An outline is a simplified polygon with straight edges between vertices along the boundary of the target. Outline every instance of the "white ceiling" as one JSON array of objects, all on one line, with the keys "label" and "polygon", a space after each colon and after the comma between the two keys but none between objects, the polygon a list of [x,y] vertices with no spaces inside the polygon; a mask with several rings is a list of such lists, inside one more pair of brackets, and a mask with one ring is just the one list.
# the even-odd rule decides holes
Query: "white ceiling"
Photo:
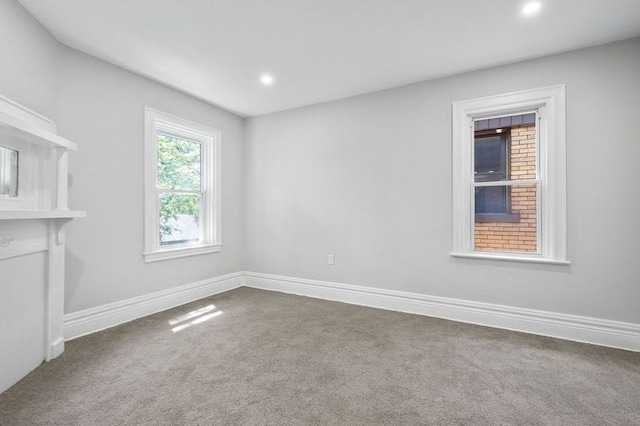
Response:
[{"label": "white ceiling", "polygon": [[[537,16],[526,18],[519,13],[525,0],[162,0],[19,0],[61,43],[173,87],[243,116],[253,116],[351,96],[449,75],[633,37],[640,36],[640,0],[542,0],[543,6]],[[272,86],[264,87],[258,78],[264,73],[271,73],[276,81]]]}]

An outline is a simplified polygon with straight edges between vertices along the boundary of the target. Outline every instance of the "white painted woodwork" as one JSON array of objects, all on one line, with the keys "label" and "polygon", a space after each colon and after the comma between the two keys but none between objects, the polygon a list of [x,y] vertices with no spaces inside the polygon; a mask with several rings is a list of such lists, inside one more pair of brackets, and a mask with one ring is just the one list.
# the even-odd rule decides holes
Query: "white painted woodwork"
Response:
[{"label": "white painted woodwork", "polygon": [[63,226],[74,218],[86,217],[85,211],[68,211],[68,149],[76,149],[76,144],[58,136],[53,122],[5,98],[0,96],[0,144],[18,151],[18,197],[3,197],[0,201],[0,361],[0,393],[7,389],[44,361],[50,360],[61,354],[64,349],[63,327],[65,272],[65,239]]},{"label": "white painted woodwork", "polygon": [[68,150],[61,147],[56,147],[57,165],[56,169],[57,173],[56,180],[56,210],[68,210]]},{"label": "white painted woodwork", "polygon": [[[45,358],[45,296],[46,274],[46,256],[44,252],[39,250],[28,254],[0,260],[0,319],[0,392],[4,391],[43,362]],[[0,221],[0,236],[5,232],[1,227],[8,224]]]},{"label": "white painted woodwork", "polygon": [[49,241],[45,238],[48,231],[46,220],[38,221],[19,220],[11,221],[0,220],[0,260],[16,257],[47,250]]},{"label": "white painted woodwork", "polygon": [[[52,123],[48,120],[43,125],[34,123],[35,120],[43,121],[39,115],[28,121],[23,119],[25,113],[30,111],[0,96],[0,124],[3,129],[3,133],[14,138],[31,141],[47,146],[57,146],[72,150],[77,150],[77,144],[59,136],[51,128]],[[20,108],[21,112],[15,112]]]},{"label": "white painted woodwork", "polygon": [[4,211],[0,210],[0,220],[15,219],[43,219],[50,218],[54,219],[69,218],[81,218],[86,217],[86,212],[80,211],[36,210],[10,210]]}]

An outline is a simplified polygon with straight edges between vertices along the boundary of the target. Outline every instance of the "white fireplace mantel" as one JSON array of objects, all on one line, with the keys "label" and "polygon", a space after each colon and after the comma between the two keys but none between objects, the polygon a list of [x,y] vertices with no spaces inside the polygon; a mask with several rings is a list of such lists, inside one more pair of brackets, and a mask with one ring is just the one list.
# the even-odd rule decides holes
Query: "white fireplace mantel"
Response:
[{"label": "white fireplace mantel", "polygon": [[68,210],[68,153],[77,149],[77,144],[57,135],[55,124],[50,120],[0,95],[0,146],[18,151],[18,196],[0,196],[0,358],[3,362],[0,368],[0,392],[4,391],[37,366],[44,360],[48,361],[60,355],[64,349],[63,325],[65,277],[65,225],[74,219],[86,217],[86,212]]}]

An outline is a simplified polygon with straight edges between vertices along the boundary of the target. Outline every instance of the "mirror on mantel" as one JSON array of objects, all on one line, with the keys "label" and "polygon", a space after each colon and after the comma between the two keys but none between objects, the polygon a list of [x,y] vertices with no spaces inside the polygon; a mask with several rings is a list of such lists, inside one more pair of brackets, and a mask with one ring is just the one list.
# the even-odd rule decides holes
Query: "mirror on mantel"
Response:
[{"label": "mirror on mantel", "polygon": [[4,197],[13,198],[17,197],[18,179],[18,151],[4,147],[0,145],[0,197]]}]

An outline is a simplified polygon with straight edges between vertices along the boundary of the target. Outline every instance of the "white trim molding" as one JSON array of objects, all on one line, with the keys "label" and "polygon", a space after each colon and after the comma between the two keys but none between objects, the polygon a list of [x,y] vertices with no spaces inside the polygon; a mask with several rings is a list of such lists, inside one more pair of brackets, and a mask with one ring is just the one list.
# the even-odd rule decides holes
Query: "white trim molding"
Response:
[{"label": "white trim molding", "polygon": [[640,324],[606,320],[595,318],[456,299],[367,287],[259,273],[247,272],[243,275],[245,286],[259,289],[275,291],[384,309],[441,318],[468,323],[546,336],[640,352]]},{"label": "white trim molding", "polygon": [[242,272],[238,272],[214,278],[184,285],[157,292],[64,315],[64,336],[67,341],[79,337],[175,307],[233,289],[242,286],[243,276]]}]

